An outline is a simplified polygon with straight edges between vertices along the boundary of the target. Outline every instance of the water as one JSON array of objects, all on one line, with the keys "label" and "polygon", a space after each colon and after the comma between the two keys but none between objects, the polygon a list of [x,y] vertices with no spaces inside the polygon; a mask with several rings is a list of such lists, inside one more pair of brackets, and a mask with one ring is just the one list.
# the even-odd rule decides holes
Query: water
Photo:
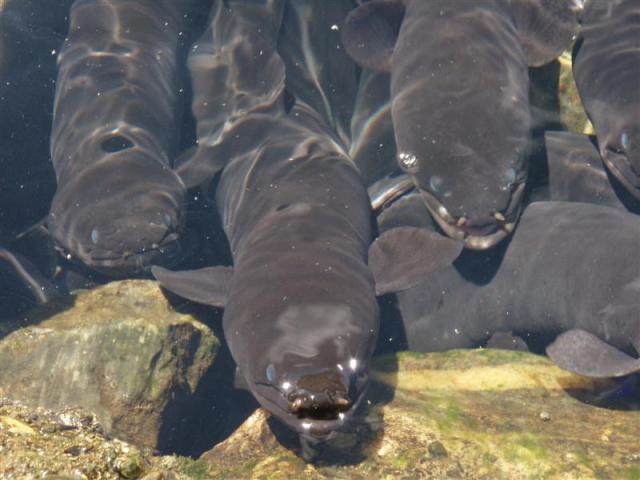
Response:
[{"label": "water", "polygon": [[[409,41],[404,65],[396,57],[392,76],[363,71],[346,53],[343,43],[344,17],[355,6],[355,1],[289,4],[279,11],[277,2],[228,2],[235,13],[227,15],[217,2],[192,0],[180,3],[0,0],[0,320],[10,325],[31,307],[77,290],[127,278],[153,278],[149,266],[163,265],[175,271],[232,264],[234,254],[263,253],[274,273],[291,256],[267,257],[281,251],[283,242],[302,259],[292,263],[292,297],[281,302],[313,302],[299,285],[307,281],[307,261],[318,252],[315,242],[343,224],[354,240],[345,247],[349,268],[338,263],[334,269],[331,246],[315,263],[339,281],[366,268],[366,246],[370,231],[375,236],[400,225],[438,231],[468,247],[450,266],[396,294],[386,292],[377,301],[381,318],[376,344],[357,342],[360,329],[332,314],[331,321],[318,320],[316,330],[294,321],[273,321],[284,337],[282,350],[295,338],[293,351],[312,359],[300,375],[290,359],[283,362],[291,377],[313,393],[292,394],[297,400],[276,398],[301,410],[293,429],[341,417],[335,398],[359,397],[356,374],[323,384],[314,364],[333,356],[367,366],[373,349],[376,356],[408,349],[421,351],[484,347],[496,331],[508,331],[522,338],[530,351],[542,354],[558,334],[575,327],[607,340],[617,351],[637,359],[640,339],[638,210],[634,152],[639,119],[632,114],[615,117],[620,146],[581,144],[587,163],[568,162],[576,181],[565,181],[571,197],[576,192],[615,204],[615,214],[591,207],[558,213],[562,206],[537,214],[532,200],[564,200],[548,166],[556,153],[545,148],[545,133],[555,130],[582,132],[588,122],[573,84],[567,79],[568,56],[527,71],[525,63],[508,64],[506,79],[482,77],[487,82],[473,85],[479,71],[473,53],[466,56],[436,36],[422,38],[439,47],[453,67],[437,65],[442,78],[432,83],[421,50]],[[257,404],[248,393],[230,392],[235,372],[232,355],[253,377],[253,359],[281,339],[227,319],[223,333],[219,318],[206,320],[220,338],[239,330],[252,339],[237,343],[229,337],[217,367],[200,389],[215,397],[216,385],[237,396],[237,409],[222,422],[219,411],[207,418],[184,443],[163,445],[162,451],[196,455],[227,437]],[[504,65],[496,52],[501,36],[473,38],[492,63],[484,71],[496,72]],[[369,278],[319,299],[374,297]],[[304,224],[320,203],[328,211],[343,200],[344,211],[315,231],[313,223]],[[279,311],[268,296],[244,299],[236,304],[261,305],[248,312],[276,316]],[[365,189],[375,185],[377,225],[361,212]],[[345,166],[303,176],[310,155]],[[259,364],[264,383],[278,386],[275,363]],[[268,277],[257,285],[247,281],[243,292],[279,291]],[[315,343],[325,334],[344,346],[329,354]],[[262,220],[285,215],[290,221],[273,234]],[[611,113],[592,107],[595,134]],[[193,309],[203,318],[220,314],[182,301],[179,308]],[[356,165],[363,182],[347,192]],[[321,404],[311,401],[315,387],[330,398]],[[505,57],[520,59],[523,50],[514,43]],[[225,409],[234,402],[204,404],[203,409]],[[341,305],[294,311],[343,311]],[[308,139],[287,143],[287,138],[309,131]],[[232,160],[220,176],[217,172],[227,154]],[[620,2],[636,14],[640,7],[632,1]],[[520,202],[525,207],[522,225],[517,226]],[[611,57],[624,48],[615,43],[609,48]],[[638,52],[632,58],[631,74],[638,69]],[[214,36],[202,36],[212,19]],[[385,177],[397,183],[384,193]],[[438,161],[425,169],[423,161],[436,156]],[[276,238],[273,251],[259,248]],[[473,89],[486,89],[487,95],[473,96]],[[474,164],[468,159],[481,156],[484,163]],[[585,194],[587,175],[594,186]],[[286,330],[304,326],[288,338]],[[380,46],[389,32],[380,30]],[[398,154],[395,139],[406,147]],[[627,102],[638,107],[637,94]]]}]

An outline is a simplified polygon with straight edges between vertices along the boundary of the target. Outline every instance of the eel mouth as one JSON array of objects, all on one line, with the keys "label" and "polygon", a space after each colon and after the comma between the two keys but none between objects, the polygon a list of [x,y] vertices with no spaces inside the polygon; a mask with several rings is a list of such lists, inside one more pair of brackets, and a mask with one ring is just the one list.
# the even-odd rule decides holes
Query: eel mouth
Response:
[{"label": "eel mouth", "polygon": [[491,248],[499,243],[514,231],[521,209],[521,201],[525,187],[525,182],[516,183],[508,207],[503,211],[497,211],[493,213],[491,222],[478,226],[473,225],[466,217],[455,218],[436,196],[429,191],[418,188],[426,206],[437,223],[449,237],[463,242],[466,248],[474,250],[483,250]]},{"label": "eel mouth", "polygon": [[[253,392],[260,404],[286,425],[300,434],[322,441],[328,440],[333,437],[335,432],[348,422],[358,408],[364,396],[364,391],[358,393],[345,391],[347,389],[333,390],[328,389],[313,391],[303,388],[297,388],[288,393],[281,390],[275,385],[260,383],[256,383],[256,388]],[[275,399],[273,393],[277,394]]]},{"label": "eel mouth", "polygon": [[319,394],[303,391],[295,391],[288,395],[289,407],[289,412],[295,415],[302,420],[306,419],[313,420],[338,420],[347,411],[351,408],[352,403],[348,395],[343,392],[323,392]]},{"label": "eel mouth", "polygon": [[152,264],[160,264],[165,265],[170,264],[181,255],[181,246],[178,233],[174,231],[166,234],[161,241],[135,251],[129,251],[117,252],[105,249],[95,248],[88,250],[81,248],[75,255],[59,244],[57,248],[63,257],[81,262],[85,266],[102,274],[113,277],[139,273]]},{"label": "eel mouth", "polygon": [[[349,406],[328,407],[318,408],[304,407],[294,402],[289,402],[284,396],[282,403],[274,400],[265,395],[256,392],[255,396],[259,403],[277,418],[290,428],[300,434],[312,437],[318,440],[327,440],[352,417],[353,413],[360,403],[360,399],[354,403],[349,402]],[[282,405],[286,402],[286,406]]]}]

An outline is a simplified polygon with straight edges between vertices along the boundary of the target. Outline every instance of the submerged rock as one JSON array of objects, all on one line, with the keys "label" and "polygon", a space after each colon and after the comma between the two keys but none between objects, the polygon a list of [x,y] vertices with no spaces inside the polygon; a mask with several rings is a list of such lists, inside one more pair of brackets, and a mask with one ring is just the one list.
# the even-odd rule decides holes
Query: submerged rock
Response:
[{"label": "submerged rock", "polygon": [[206,478],[206,463],[182,457],[170,456],[153,456],[149,449],[139,448],[120,440],[108,438],[94,414],[79,408],[70,408],[54,411],[42,408],[31,408],[6,398],[0,398],[0,478],[27,480],[43,479],[54,480],[113,480],[132,479],[155,480],[182,480]]},{"label": "submerged rock", "polygon": [[543,66],[529,69],[530,81],[530,89],[529,96],[533,130],[539,134],[548,130],[567,130],[573,132],[593,135],[595,132],[585,111],[573,76],[571,55],[571,51],[566,51],[555,60]]},{"label": "submerged rock", "polygon": [[257,478],[262,479],[309,478],[367,479],[372,478],[556,479],[637,478],[640,473],[640,412],[601,408],[586,403],[615,386],[610,380],[596,381],[560,370],[545,358],[528,353],[497,350],[458,350],[444,353],[422,354],[405,353],[378,359],[369,396],[371,402],[360,425],[353,425],[331,444],[317,449],[318,455],[310,465],[300,457],[302,450],[285,432],[269,428],[270,419],[264,411],[258,410],[231,437],[201,456],[210,465],[209,473],[216,478]]},{"label": "submerged rock", "polygon": [[572,67],[571,52],[564,52],[558,59],[560,68],[558,81],[560,118],[562,125],[568,130],[573,132],[593,135],[595,132],[582,104],[573,75]]},{"label": "submerged rock", "polygon": [[0,394],[33,406],[52,408],[80,406],[96,413],[106,432],[139,445],[157,448],[166,448],[180,429],[180,424],[193,415],[194,394],[204,374],[212,365],[219,343],[211,331],[191,317],[172,310],[157,283],[143,280],[130,280],[113,283],[69,297],[61,298],[31,312],[18,324],[4,323],[1,327],[6,336],[0,340]]}]

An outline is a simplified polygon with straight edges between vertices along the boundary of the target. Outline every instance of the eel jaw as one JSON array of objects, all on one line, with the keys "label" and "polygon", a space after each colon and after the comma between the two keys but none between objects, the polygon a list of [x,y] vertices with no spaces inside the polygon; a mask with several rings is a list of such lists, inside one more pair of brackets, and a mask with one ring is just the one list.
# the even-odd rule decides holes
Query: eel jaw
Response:
[{"label": "eel jaw", "polygon": [[494,212],[493,216],[495,220],[491,227],[491,233],[479,233],[472,228],[466,227],[467,221],[464,217],[457,218],[453,217],[444,205],[438,199],[435,195],[428,191],[418,188],[426,206],[437,223],[449,237],[463,242],[466,248],[474,250],[486,250],[498,244],[513,232],[520,214],[521,206],[521,199],[524,193],[525,183],[521,182],[515,186],[511,200],[505,212]]}]

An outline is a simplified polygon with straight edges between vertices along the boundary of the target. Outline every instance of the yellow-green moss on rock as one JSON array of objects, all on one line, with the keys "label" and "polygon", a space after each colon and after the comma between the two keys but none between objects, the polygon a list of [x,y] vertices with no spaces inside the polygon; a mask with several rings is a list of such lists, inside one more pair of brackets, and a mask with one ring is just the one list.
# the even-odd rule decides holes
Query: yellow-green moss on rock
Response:
[{"label": "yellow-green moss on rock", "polygon": [[558,82],[559,94],[560,119],[563,125],[566,129],[577,133],[592,134],[594,133],[593,127],[583,107],[577,87],[573,76],[572,65],[571,52],[564,52],[558,59],[560,66],[560,70]]},{"label": "yellow-green moss on rock", "polygon": [[202,456],[210,465],[210,473],[215,478],[239,479],[332,478],[367,479],[373,478],[492,479],[572,479],[629,478],[640,466],[640,412],[598,408],[580,400],[612,388],[610,381],[596,381],[562,371],[543,357],[526,353],[496,350],[460,350],[442,353],[424,354],[410,353],[376,359],[369,399],[371,403],[358,425],[347,428],[347,437],[355,432],[360,436],[341,447],[327,447],[314,464],[307,464],[299,455],[301,450],[295,444],[284,447],[274,437],[267,424],[268,414],[260,409],[231,437]]},{"label": "yellow-green moss on rock", "polygon": [[66,408],[58,410],[30,407],[15,401],[0,397],[0,479],[90,480],[206,480],[214,478],[207,473],[208,466],[202,461],[176,456],[157,456],[148,448],[139,448],[128,443],[105,435],[104,430],[93,413],[80,408]]},{"label": "yellow-green moss on rock", "polygon": [[68,406],[81,406],[96,413],[108,432],[137,444],[153,447],[158,445],[160,431],[171,431],[171,425],[162,425],[165,418],[178,419],[189,414],[189,402],[203,375],[212,365],[219,344],[212,332],[204,325],[188,315],[177,313],[171,308],[156,282],[140,280],[129,280],[107,284],[99,288],[55,301],[28,314],[22,325],[4,325],[4,330],[14,330],[0,340],[0,394],[22,401],[30,405],[57,408]]}]

